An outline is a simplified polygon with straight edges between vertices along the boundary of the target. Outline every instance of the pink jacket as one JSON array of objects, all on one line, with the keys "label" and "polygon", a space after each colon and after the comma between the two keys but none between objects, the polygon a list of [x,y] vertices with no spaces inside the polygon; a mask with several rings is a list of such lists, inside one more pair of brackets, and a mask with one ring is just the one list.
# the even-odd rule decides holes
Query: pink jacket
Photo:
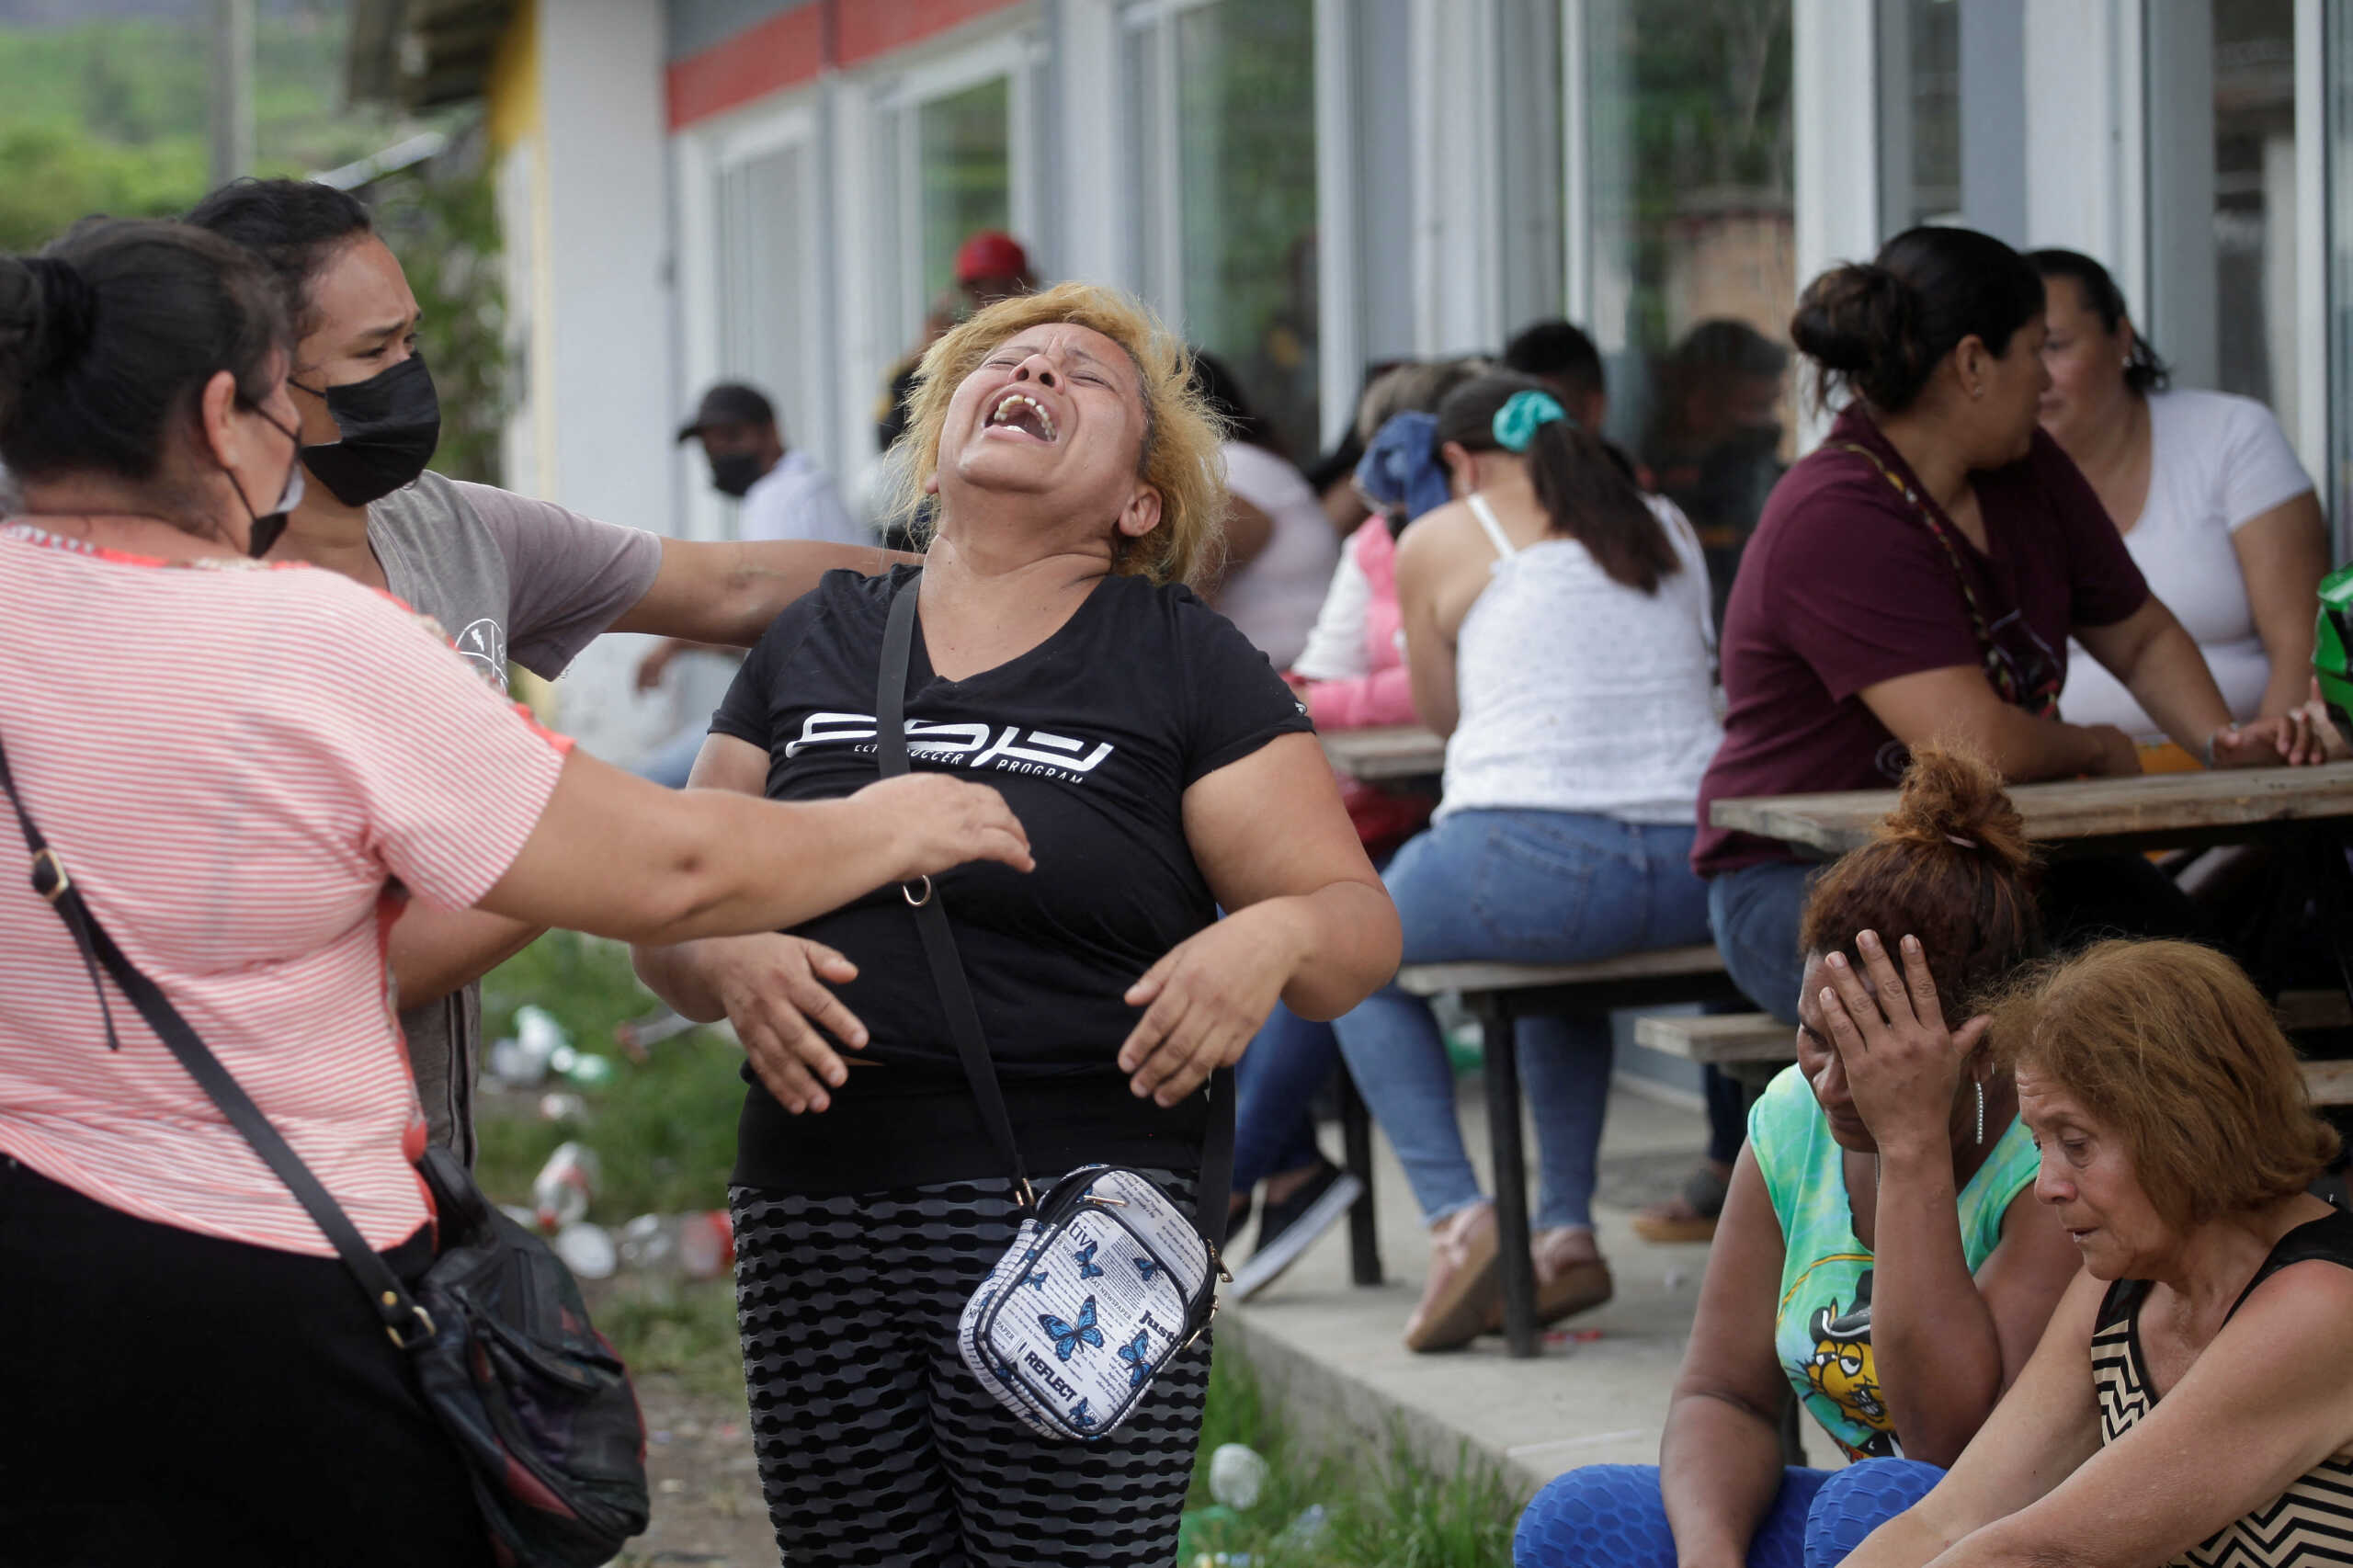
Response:
[{"label": "pink jacket", "polygon": [[[1310,715],[1320,730],[1354,729],[1417,722],[1401,638],[1402,616],[1394,580],[1395,540],[1385,519],[1376,516],[1363,524],[1348,540],[1339,575],[1302,661],[1319,668],[1339,664],[1358,672],[1342,677],[1310,680],[1307,696]],[[1344,780],[1341,793],[1362,841],[1376,854],[1403,841],[1425,825],[1434,802],[1413,795],[1393,795],[1364,783]],[[1353,572],[1361,581],[1347,581]]]},{"label": "pink jacket", "polygon": [[1416,722],[1400,634],[1402,617],[1395,585],[1395,540],[1385,520],[1376,516],[1362,525],[1347,540],[1347,558],[1362,575],[1368,594],[1361,611],[1361,666],[1365,673],[1346,678],[1311,681],[1308,697],[1311,716],[1321,730],[1353,729]]}]

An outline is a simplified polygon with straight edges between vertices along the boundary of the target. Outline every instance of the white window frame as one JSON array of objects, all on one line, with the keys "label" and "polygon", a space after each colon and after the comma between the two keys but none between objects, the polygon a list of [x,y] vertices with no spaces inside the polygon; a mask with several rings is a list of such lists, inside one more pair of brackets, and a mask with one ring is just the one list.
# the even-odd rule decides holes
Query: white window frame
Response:
[{"label": "white window frame", "polygon": [[920,110],[930,104],[1002,77],[1007,82],[1008,223],[1027,246],[1037,247],[1040,208],[1038,116],[1040,50],[1026,24],[959,45],[949,51],[869,77],[865,87],[879,155],[871,162],[878,198],[889,200],[896,244],[879,252],[896,274],[874,302],[882,314],[883,337],[912,344],[928,307],[915,236],[920,234],[922,189],[918,128]]},{"label": "white window frame", "polygon": [[[681,132],[673,138],[672,156],[681,246],[677,278],[682,391],[689,400],[721,377],[722,365],[722,228],[718,204],[719,183],[728,172],[753,159],[792,149],[802,152],[808,177],[801,222],[823,231],[826,179],[823,94],[816,89],[800,87]],[[824,340],[802,345],[792,402],[808,413],[808,428],[787,431],[794,445],[806,448],[834,472],[842,441],[836,400],[827,369],[839,357],[829,312],[818,312]],[[730,508],[710,488],[699,449],[684,443],[677,448],[677,479],[687,537],[709,540],[728,537]],[[818,275],[807,280],[822,299],[829,290],[832,253],[823,243],[811,246]]]}]

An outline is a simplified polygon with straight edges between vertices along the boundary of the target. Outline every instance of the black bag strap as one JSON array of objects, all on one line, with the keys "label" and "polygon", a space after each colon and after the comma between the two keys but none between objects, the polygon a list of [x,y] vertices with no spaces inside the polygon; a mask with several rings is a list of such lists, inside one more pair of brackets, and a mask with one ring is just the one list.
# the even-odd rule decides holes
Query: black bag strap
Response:
[{"label": "black bag strap", "polygon": [[[970,1086],[980,1105],[989,1136],[1010,1172],[1024,1207],[1034,1210],[1036,1203],[974,1000],[948,919],[927,877],[901,890],[914,912],[928,963]],[[917,577],[910,579],[893,597],[885,632],[876,704],[878,756],[883,778],[904,776],[911,769],[904,721],[905,689],[918,605]]]},{"label": "black bag strap", "polygon": [[[1025,1206],[1034,1210],[1036,1203],[974,1000],[948,918],[926,877],[919,894],[912,883],[902,891],[915,913],[927,960],[965,1073],[998,1153],[1012,1173]],[[919,599],[919,572],[902,584],[892,597],[885,631],[876,700],[878,757],[884,778],[904,776],[911,768],[904,731],[904,698]],[[1219,1068],[1211,1079],[1211,1114],[1197,1191],[1198,1224],[1215,1256],[1222,1246],[1226,1232],[1235,1142],[1234,1094],[1231,1069]]]},{"label": "black bag strap", "polygon": [[378,1254],[371,1250],[344,1211],[157,986],[131,963],[92,913],[60,858],[29,817],[7,767],[5,747],[0,745],[0,791],[9,797],[31,855],[31,884],[71,930],[90,972],[107,1024],[109,1048],[119,1049],[98,970],[108,973],[169,1051],[260,1158],[303,1205],[360,1285],[391,1338],[402,1349],[415,1348],[436,1332],[432,1321]]}]

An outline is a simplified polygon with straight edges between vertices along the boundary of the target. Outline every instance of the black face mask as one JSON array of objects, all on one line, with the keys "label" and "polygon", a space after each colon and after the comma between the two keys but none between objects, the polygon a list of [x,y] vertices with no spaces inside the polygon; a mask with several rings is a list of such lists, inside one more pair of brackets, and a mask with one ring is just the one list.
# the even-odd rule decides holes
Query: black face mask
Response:
[{"label": "black face mask", "polygon": [[436,392],[422,355],[416,353],[369,380],[317,390],[290,381],[302,391],[324,400],[341,437],[334,444],[304,446],[301,451],[301,461],[345,506],[362,506],[417,480],[437,449],[441,423]]},{"label": "black face mask", "polygon": [[733,452],[711,456],[710,462],[713,485],[720,493],[740,500],[765,473],[767,467],[756,453]]}]

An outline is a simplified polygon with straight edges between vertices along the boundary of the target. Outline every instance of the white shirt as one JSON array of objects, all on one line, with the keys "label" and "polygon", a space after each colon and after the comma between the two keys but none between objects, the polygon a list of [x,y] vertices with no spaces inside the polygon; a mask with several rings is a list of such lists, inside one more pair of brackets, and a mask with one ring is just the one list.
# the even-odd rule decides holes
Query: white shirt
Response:
[{"label": "white shirt", "polygon": [[1222,447],[1231,494],[1268,516],[1274,527],[1266,549],[1229,575],[1219,596],[1218,608],[1279,670],[1289,668],[1303,651],[1341,559],[1340,540],[1313,490],[1300,472],[1287,460],[1260,448],[1236,442]]},{"label": "white shirt", "polygon": [[1646,497],[1682,566],[1649,595],[1610,579],[1580,541],[1552,537],[1516,551],[1479,495],[1471,504],[1500,557],[1458,631],[1456,680],[1461,716],[1447,748],[1440,816],[1464,809],[1561,811],[1605,815],[1634,824],[1692,825],[1700,779],[1722,736],[1713,699],[1713,642],[1710,584],[1702,554],[1688,520],[1664,497]]},{"label": "white shirt", "polygon": [[745,541],[805,540],[850,544],[871,544],[876,541],[853,521],[834,483],[805,452],[791,449],[744,495],[738,515],[738,537]]},{"label": "white shirt", "polygon": [[[2270,663],[2256,627],[2233,537],[2245,523],[2314,489],[2274,416],[2261,403],[2245,397],[2206,391],[2177,390],[2150,393],[2151,449],[2148,492],[2140,518],[2123,539],[2154,596],[2169,608],[2200,647],[2234,720],[2256,718],[2270,673]],[[2114,724],[2139,739],[2161,743],[2165,734],[2115,677],[2078,645],[2072,647],[2060,712],[2072,724]]]}]

